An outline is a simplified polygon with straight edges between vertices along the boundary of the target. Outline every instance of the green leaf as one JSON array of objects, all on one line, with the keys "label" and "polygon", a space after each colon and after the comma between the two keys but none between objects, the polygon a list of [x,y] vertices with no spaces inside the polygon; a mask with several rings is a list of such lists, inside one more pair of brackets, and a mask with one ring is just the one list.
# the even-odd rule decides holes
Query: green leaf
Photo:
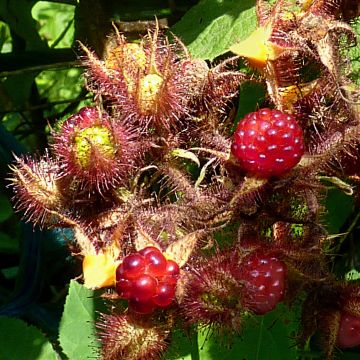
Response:
[{"label": "green leaf", "polygon": [[296,349],[291,338],[296,329],[295,313],[291,312],[284,306],[280,304],[277,309],[263,316],[249,318],[246,322],[240,338],[236,338],[229,349],[222,346],[217,343],[215,338],[203,333],[199,335],[199,344],[202,345],[200,353],[200,359],[217,360],[215,359],[230,360],[240,359],[253,360],[283,360],[296,359]]},{"label": "green leaf", "polygon": [[8,25],[1,21],[0,22],[0,52],[2,53],[11,52],[12,48],[12,41],[10,33],[10,29],[9,29]]},{"label": "green leaf", "polygon": [[169,348],[164,357],[164,359],[169,360],[195,360],[196,357],[191,356],[198,353],[198,348],[197,339],[194,337],[198,334],[193,334],[191,338],[188,333],[187,335],[183,330],[175,330],[172,335],[172,339],[170,348]]},{"label": "green leaf", "polygon": [[359,272],[355,269],[353,269],[349,271],[345,274],[345,279],[348,281],[355,281],[360,279],[360,272]]},{"label": "green leaf", "polygon": [[234,124],[233,131],[235,131],[237,125],[240,120],[247,114],[251,112],[256,111],[264,100],[266,96],[266,89],[264,85],[260,83],[257,83],[248,81],[243,83],[240,85],[238,110],[236,115]]},{"label": "green leaf", "polygon": [[71,280],[69,291],[65,304],[64,310],[60,324],[59,337],[60,344],[65,354],[72,360],[81,360],[94,359],[99,357],[99,349],[100,345],[97,339],[95,326],[96,312],[100,310],[102,303],[99,297],[95,292],[88,289],[73,280]]},{"label": "green leaf", "polygon": [[202,0],[187,12],[183,18],[171,29],[188,47],[190,52],[194,57],[211,60],[220,55],[225,53],[231,45],[246,38],[256,27],[255,0]]},{"label": "green leaf", "polygon": [[30,326],[20,319],[5,317],[0,317],[0,358],[3,360],[19,360],[23,359],[50,360],[57,360],[58,357],[52,346],[39,329],[33,326]]},{"label": "green leaf", "polygon": [[353,198],[345,194],[341,191],[337,189],[329,190],[325,201],[325,205],[327,210],[326,219],[327,228],[330,234],[340,233],[341,231],[340,229],[347,219],[351,214],[353,210],[354,202]]},{"label": "green leaf", "polygon": [[62,48],[71,47],[74,37],[74,25],[73,21],[74,17],[75,6],[65,4],[53,3],[46,1],[38,1],[32,9],[32,15],[39,25],[39,33],[42,39],[47,40],[49,47]]},{"label": "green leaf", "polygon": [[46,112],[46,116],[50,116],[54,114],[54,112],[61,112],[68,106],[70,102],[77,98],[80,94],[82,89],[81,75],[83,71],[81,69],[71,68],[73,69],[68,69],[58,70],[60,69],[42,71],[36,78],[36,84],[39,90],[40,96],[46,98],[49,102],[53,102],[69,100],[69,103],[65,102],[54,106],[51,112]]},{"label": "green leaf", "polygon": [[36,21],[32,18],[31,14],[31,10],[34,5],[36,1],[22,0],[15,1],[0,1],[0,8],[1,20],[6,23],[7,23],[11,30],[11,34],[16,34],[16,38],[21,39],[26,42],[26,51],[35,50],[40,50],[46,48],[46,43],[42,41],[37,31],[37,26]]},{"label": "green leaf", "polygon": [[8,199],[4,194],[0,194],[0,222],[2,222],[8,219],[13,213],[12,207]]},{"label": "green leaf", "polygon": [[14,252],[18,251],[19,247],[19,241],[18,237],[12,237],[6,233],[0,231],[0,252]]}]

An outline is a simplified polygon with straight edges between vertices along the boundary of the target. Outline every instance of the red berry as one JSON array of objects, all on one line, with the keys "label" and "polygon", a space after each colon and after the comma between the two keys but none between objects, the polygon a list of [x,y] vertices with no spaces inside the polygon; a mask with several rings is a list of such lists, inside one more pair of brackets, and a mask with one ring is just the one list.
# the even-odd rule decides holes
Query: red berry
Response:
[{"label": "red berry", "polygon": [[163,308],[169,306],[175,298],[176,283],[180,272],[180,269],[177,263],[171,260],[167,260],[159,249],[155,247],[147,247],[136,253],[130,254],[124,258],[122,263],[117,267],[116,274],[116,292],[123,298],[129,300],[129,307],[135,312],[142,314],[149,314],[157,307]]},{"label": "red berry", "polygon": [[128,278],[129,279],[134,278],[144,273],[146,263],[144,257],[138,253],[134,253],[129,255],[125,257],[122,263],[124,277]]},{"label": "red berry", "polygon": [[137,298],[134,298],[129,300],[129,306],[133,311],[138,313],[141,314],[149,314],[153,312],[156,306],[153,302],[152,300],[141,300]]},{"label": "red berry", "polygon": [[178,265],[175,261],[171,260],[167,260],[166,269],[164,275],[165,276],[161,276],[160,279],[162,282],[165,282],[172,285],[176,285],[180,273],[180,269]]},{"label": "red berry", "polygon": [[123,279],[126,277],[125,274],[123,265],[122,263],[117,267],[116,272],[116,281],[120,281],[118,280]]},{"label": "red berry", "polygon": [[155,277],[164,275],[166,271],[167,261],[166,259],[160,251],[150,251],[146,253],[144,257],[146,262],[146,273]]},{"label": "red berry", "polygon": [[274,309],[279,302],[283,299],[285,288],[286,265],[281,261],[275,257],[259,254],[252,254],[246,259],[242,269],[242,277],[245,282],[245,288],[249,293],[250,303],[249,307],[255,314],[262,315]]},{"label": "red berry", "polygon": [[301,127],[297,124],[296,119],[292,116],[279,111],[265,108],[258,111],[247,114],[244,119],[240,121],[234,135],[232,147],[232,153],[238,160],[242,168],[246,171],[256,176],[263,178],[282,175],[294,167],[299,161],[304,152],[303,135]]},{"label": "red berry", "polygon": [[129,299],[132,295],[132,282],[133,281],[122,278],[116,281],[116,290],[119,295],[123,298],[125,299]]},{"label": "red berry", "polygon": [[157,287],[156,290],[156,294],[153,300],[155,304],[159,306],[160,307],[165,307],[169,306],[172,302],[174,298],[175,294],[175,286],[165,282],[160,282]]},{"label": "red berry", "polygon": [[147,247],[146,247],[140,250],[138,253],[142,255],[143,256],[144,256],[148,253],[153,251],[158,252],[162,252],[159,249],[153,246],[149,246]]},{"label": "red berry", "polygon": [[135,298],[141,301],[148,300],[152,298],[155,295],[157,286],[158,284],[157,280],[153,277],[149,275],[145,274],[141,275],[133,281],[132,286],[132,298]]},{"label": "red berry", "polygon": [[360,345],[360,317],[353,316],[344,312],[341,317],[339,329],[337,337],[337,343],[339,347],[343,348],[347,348],[356,346]]},{"label": "red berry", "polygon": [[180,269],[178,265],[175,261],[171,260],[167,260],[166,269],[166,275],[170,275],[175,276],[179,275],[180,271]]}]

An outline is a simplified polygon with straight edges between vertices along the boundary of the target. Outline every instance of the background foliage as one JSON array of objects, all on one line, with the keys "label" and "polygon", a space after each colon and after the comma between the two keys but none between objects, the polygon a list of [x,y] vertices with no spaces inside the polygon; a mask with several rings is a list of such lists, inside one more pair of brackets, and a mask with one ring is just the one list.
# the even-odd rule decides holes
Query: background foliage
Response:
[{"label": "background foliage", "polygon": [[[171,30],[185,42],[193,56],[212,61],[226,53],[229,45],[248,36],[256,27],[255,0],[149,1],[64,0],[50,1],[18,0],[0,0],[0,173],[0,311],[0,359],[66,359],[75,360],[95,358],[98,348],[93,322],[103,305],[98,295],[71,279],[81,274],[81,266],[71,258],[65,243],[71,232],[42,232],[22,223],[12,209],[10,199],[12,195],[6,187],[6,175],[14,154],[35,153],[42,154],[47,146],[49,133],[56,121],[67,117],[86,104],[91,103],[91,95],[84,89],[81,75],[83,70],[77,56],[77,40],[81,40],[101,54],[113,21],[130,37],[136,37],[126,22],[140,20],[166,19]],[[207,329],[203,329],[192,339],[180,331],[174,335],[174,344],[165,356],[169,359],[245,359],[249,360],[312,359],[322,357],[311,343],[306,351],[296,349],[293,337],[297,326],[298,310],[296,306],[289,310],[283,306],[263,317],[252,318],[244,324],[243,336],[219,347],[218,338],[207,336]],[[324,201],[327,211],[324,222],[332,236],[340,233],[334,270],[340,277],[359,279],[360,265],[359,218],[359,202],[335,189],[328,193]],[[260,85],[246,83],[241,86],[236,119],[262,105],[266,90]],[[354,79],[359,84],[360,54],[359,47],[350,49],[347,54],[352,62]],[[359,359],[360,352],[355,349],[339,354],[340,359]],[[352,25],[360,34],[360,19]]]}]

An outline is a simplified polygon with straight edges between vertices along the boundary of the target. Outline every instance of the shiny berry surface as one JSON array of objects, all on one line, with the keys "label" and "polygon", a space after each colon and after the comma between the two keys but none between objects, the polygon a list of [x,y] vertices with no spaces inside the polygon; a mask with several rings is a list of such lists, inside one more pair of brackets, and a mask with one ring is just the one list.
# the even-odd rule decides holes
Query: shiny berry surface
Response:
[{"label": "shiny berry surface", "polygon": [[153,251],[161,253],[161,251],[157,248],[153,246],[149,246],[144,248],[138,252],[140,255],[144,256],[150,252],[154,252]]},{"label": "shiny berry surface", "polygon": [[300,160],[304,152],[303,135],[301,127],[297,124],[296,119],[292,116],[279,111],[265,108],[248,114],[240,121],[234,134],[231,151],[242,169],[251,174],[261,178],[268,178],[274,176],[280,176],[293,168]]},{"label": "shiny berry surface", "polygon": [[242,271],[243,271],[242,276],[245,282],[245,287],[249,293],[250,303],[251,301],[250,308],[255,314],[262,315],[274,309],[279,302],[283,299],[285,290],[286,265],[281,261],[275,257],[259,254],[251,254],[245,261]]},{"label": "shiny berry surface", "polygon": [[161,276],[165,273],[167,264],[167,260],[166,259],[161,252],[157,251],[148,251],[144,256],[146,264],[146,273],[155,276]]},{"label": "shiny berry surface", "polygon": [[122,264],[123,266],[123,270],[126,275],[127,278],[134,278],[143,273],[145,268],[146,263],[145,259],[142,255],[135,253],[136,254],[131,254],[125,257],[125,258]]},{"label": "shiny berry surface", "polygon": [[155,310],[156,306],[153,301],[143,300],[141,300],[137,298],[131,298],[129,301],[129,305],[132,310],[137,313],[142,314],[149,314],[153,312]]},{"label": "shiny berry surface", "polygon": [[337,338],[337,345],[341,348],[348,348],[360,345],[360,317],[356,317],[346,313],[343,313],[340,320],[340,324],[338,333]]},{"label": "shiny berry surface", "polygon": [[123,298],[125,299],[129,299],[131,297],[132,291],[132,281],[122,278],[120,278],[116,283],[116,290],[119,295]]},{"label": "shiny berry surface", "polygon": [[140,300],[146,300],[150,299],[155,295],[158,282],[155,278],[149,275],[145,274],[138,276],[133,282],[132,285],[132,295]]},{"label": "shiny berry surface", "polygon": [[169,306],[172,302],[174,298],[175,294],[175,286],[166,282],[160,282],[157,287],[156,289],[156,293],[154,299],[154,303],[160,307],[165,307]]},{"label": "shiny berry surface", "polygon": [[178,265],[175,261],[171,260],[167,260],[166,269],[166,275],[170,275],[175,276],[179,275],[180,271],[180,269]]},{"label": "shiny berry surface", "polygon": [[151,313],[157,308],[165,308],[172,304],[175,298],[176,285],[180,274],[180,269],[177,263],[172,260],[167,260],[158,248],[150,246],[143,249],[138,252],[126,256],[116,270],[116,280],[115,289],[120,297],[129,301],[129,306],[132,311],[141,314],[147,314]]}]

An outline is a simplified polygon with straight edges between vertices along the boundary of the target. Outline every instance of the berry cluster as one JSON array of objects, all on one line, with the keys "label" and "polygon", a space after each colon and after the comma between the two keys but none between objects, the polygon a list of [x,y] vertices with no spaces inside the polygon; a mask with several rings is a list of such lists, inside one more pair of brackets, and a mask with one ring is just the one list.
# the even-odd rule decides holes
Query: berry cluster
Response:
[{"label": "berry cluster", "polygon": [[300,160],[304,152],[303,135],[301,127],[297,124],[296,119],[292,116],[273,109],[264,108],[258,111],[247,114],[244,119],[240,121],[235,132],[232,147],[232,153],[239,162],[241,167],[246,171],[256,176],[263,178],[281,175],[293,168]]},{"label": "berry cluster", "polygon": [[167,260],[159,249],[155,247],[149,246],[137,252],[126,256],[116,270],[116,292],[123,298],[128,300],[130,308],[137,313],[146,314],[153,312],[156,307],[164,308],[169,306],[174,301],[176,285],[180,270],[178,264],[172,260]]},{"label": "berry cluster", "polygon": [[251,302],[249,307],[255,314],[262,315],[274,309],[279,302],[283,299],[285,288],[285,281],[287,269],[285,264],[277,258],[273,256],[259,254],[255,253],[248,256],[244,263],[242,270],[243,271],[242,276],[245,283],[245,288],[249,293],[249,297]]}]

